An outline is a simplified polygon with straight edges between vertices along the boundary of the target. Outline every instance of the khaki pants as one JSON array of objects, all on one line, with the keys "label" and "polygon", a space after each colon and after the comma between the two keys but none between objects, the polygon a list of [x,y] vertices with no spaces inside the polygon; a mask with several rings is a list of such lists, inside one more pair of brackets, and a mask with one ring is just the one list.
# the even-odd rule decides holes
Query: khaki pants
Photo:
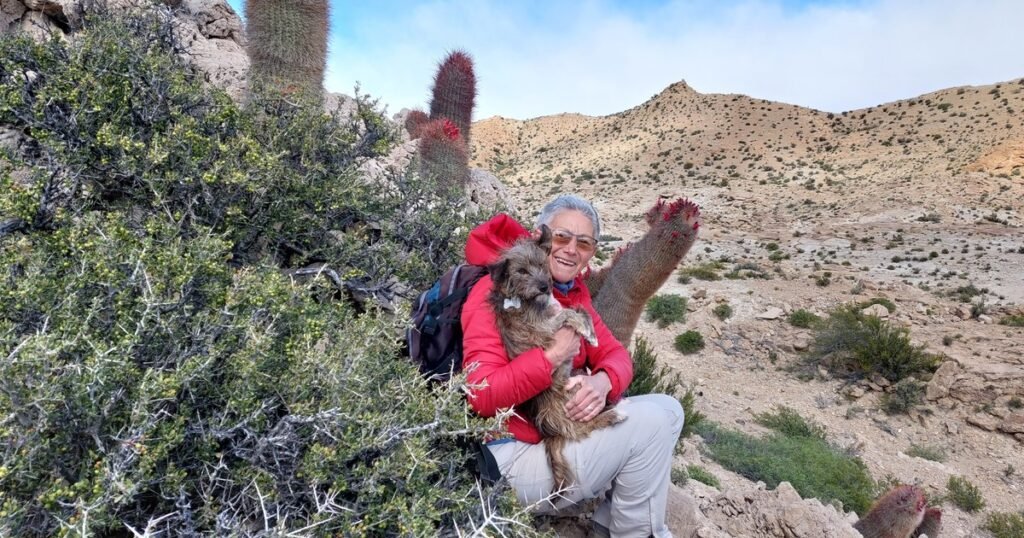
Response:
[{"label": "khaki pants", "polygon": [[594,521],[608,529],[613,537],[672,537],[665,524],[666,503],[674,449],[684,422],[684,411],[677,399],[666,395],[656,394],[629,397],[620,402],[617,408],[629,417],[615,426],[595,431],[586,439],[566,445],[565,455],[576,475],[577,483],[558,497],[549,498],[553,483],[543,444],[532,444],[515,441],[491,443],[488,447],[494,456],[503,476],[507,478],[524,506],[536,505],[535,512],[552,513],[587,499],[605,496],[593,516]]}]

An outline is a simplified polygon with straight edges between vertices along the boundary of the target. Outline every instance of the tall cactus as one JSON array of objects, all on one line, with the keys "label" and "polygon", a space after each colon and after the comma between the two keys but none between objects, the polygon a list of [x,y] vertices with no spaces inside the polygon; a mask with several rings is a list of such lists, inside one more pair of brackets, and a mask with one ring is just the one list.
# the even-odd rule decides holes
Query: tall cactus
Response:
[{"label": "tall cactus", "polygon": [[457,50],[450,53],[441,63],[435,76],[430,107],[430,120],[436,120],[446,118],[451,120],[458,128],[468,149],[470,146],[470,130],[476,94],[476,81],[472,59],[465,51]]},{"label": "tall cactus", "polygon": [[926,500],[924,494],[919,488],[908,485],[901,485],[894,488],[878,499],[869,511],[853,526],[866,538],[908,538],[916,536],[915,531],[925,518]]},{"label": "tall cactus", "polygon": [[419,158],[422,175],[434,178],[443,188],[450,189],[457,188],[461,189],[469,180],[468,152],[465,143],[457,126],[450,119],[444,118],[424,123],[419,129]]},{"label": "tall cactus", "polygon": [[418,109],[414,109],[408,113],[405,122],[405,127],[412,141],[420,137],[422,127],[430,121],[426,113]]},{"label": "tall cactus", "polygon": [[261,87],[286,93],[304,93],[316,99],[321,99],[327,51],[328,21],[328,0],[247,0],[245,9],[247,25],[248,53],[251,62],[249,82],[251,89]]},{"label": "tall cactus", "polygon": [[681,198],[671,203],[661,200],[647,212],[646,220],[651,230],[637,242],[628,246],[617,254],[611,265],[592,275],[587,279],[587,285],[593,297],[594,307],[616,338],[624,345],[628,344],[647,301],[669,277],[695,242],[701,223],[699,206],[687,199]]}]

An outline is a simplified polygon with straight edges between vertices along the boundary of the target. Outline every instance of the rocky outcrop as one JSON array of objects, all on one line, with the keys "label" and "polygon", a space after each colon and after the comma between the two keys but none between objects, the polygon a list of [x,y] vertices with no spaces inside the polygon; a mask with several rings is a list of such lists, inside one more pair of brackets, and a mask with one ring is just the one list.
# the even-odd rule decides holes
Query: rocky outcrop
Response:
[{"label": "rocky outcrop", "polygon": [[[164,4],[135,0],[112,0],[106,3],[111,9],[167,9],[174,21],[175,32],[185,49],[184,57],[205,75],[207,81],[224,89],[237,100],[244,94],[249,61],[244,48],[244,32],[241,20],[225,0],[169,0]],[[51,35],[64,36],[71,34],[80,28],[90,4],[82,0],[0,0],[0,32],[23,32],[38,40],[48,39]]]},{"label": "rocky outcrop", "polygon": [[[803,499],[788,482],[782,482],[775,490],[767,490],[762,482],[749,488],[734,488],[718,494],[699,499],[699,508],[702,514],[728,536],[739,536],[755,538],[859,538],[860,534],[854,530],[850,521],[832,505],[826,506],[816,499]],[[698,534],[688,536],[718,536],[713,534]]]}]

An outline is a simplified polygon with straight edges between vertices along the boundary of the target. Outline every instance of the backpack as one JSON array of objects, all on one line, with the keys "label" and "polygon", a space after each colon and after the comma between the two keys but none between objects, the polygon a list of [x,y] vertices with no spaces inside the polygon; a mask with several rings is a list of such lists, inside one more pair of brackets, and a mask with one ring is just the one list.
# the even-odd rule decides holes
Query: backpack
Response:
[{"label": "backpack", "polygon": [[412,308],[412,325],[406,331],[406,344],[409,356],[424,376],[431,380],[446,381],[454,373],[460,372],[462,368],[462,331],[460,318],[463,305],[471,289],[487,272],[487,267],[467,264],[462,264],[449,269],[430,289],[420,294]]}]

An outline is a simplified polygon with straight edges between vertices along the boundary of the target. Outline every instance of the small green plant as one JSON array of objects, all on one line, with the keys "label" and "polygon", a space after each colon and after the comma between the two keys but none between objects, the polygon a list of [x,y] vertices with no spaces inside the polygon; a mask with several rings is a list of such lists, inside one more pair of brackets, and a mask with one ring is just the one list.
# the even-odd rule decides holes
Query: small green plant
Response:
[{"label": "small green plant", "polygon": [[786,406],[778,405],[774,411],[757,414],[753,417],[757,423],[789,437],[809,437],[824,440],[826,435],[825,428],[818,424],[809,422],[805,419],[795,410]]},{"label": "small green plant", "polygon": [[732,307],[727,303],[722,303],[713,308],[713,314],[721,320],[725,320],[731,317],[733,313]]},{"label": "small green plant", "polygon": [[946,461],[947,457],[945,449],[937,445],[922,445],[912,444],[906,452],[907,455],[924,459],[937,462],[942,462]]},{"label": "small green plant", "polygon": [[901,381],[895,385],[892,392],[883,394],[880,403],[883,410],[888,414],[905,414],[919,405],[923,400],[925,388],[924,384],[912,378],[908,378]]},{"label": "small green plant", "polygon": [[1007,402],[1007,406],[1012,409],[1019,409],[1024,408],[1024,402],[1021,398],[1017,397],[1013,397]]},{"label": "small green plant", "polygon": [[680,281],[684,283],[689,282],[689,280],[683,282],[683,278],[686,277],[707,281],[716,281],[722,279],[718,272],[725,267],[721,262],[713,261],[683,268],[679,272]]},{"label": "small green plant", "polygon": [[678,487],[684,487],[690,478],[685,467],[672,467],[670,478],[672,483]]},{"label": "small green plant", "polygon": [[725,428],[706,420],[696,429],[704,441],[708,455],[725,468],[754,481],[764,481],[769,488],[776,488],[781,481],[787,481],[805,498],[814,497],[826,502],[837,500],[847,509],[863,514],[875,497],[875,484],[862,461],[814,436],[789,436],[777,431],[760,438]]},{"label": "small green plant", "polygon": [[1014,327],[1024,327],[1024,314],[1015,314],[1006,316],[1000,319],[999,324]]},{"label": "small green plant", "polygon": [[648,302],[646,308],[646,316],[648,321],[652,322],[656,322],[659,328],[665,328],[674,323],[684,321],[687,308],[687,298],[679,295],[671,294],[663,294],[651,298]]},{"label": "small green plant", "polygon": [[971,512],[975,512],[984,508],[985,503],[979,488],[965,478],[958,476],[952,476],[948,479],[947,486],[947,498],[964,511]]},{"label": "small green plant", "polygon": [[718,478],[702,467],[691,464],[686,466],[686,472],[689,478],[705,484],[712,487],[716,488],[716,489],[721,487]]},{"label": "small green plant", "polygon": [[706,346],[703,337],[699,332],[693,330],[689,330],[677,336],[674,341],[674,346],[676,350],[684,354],[691,354],[701,350]]},{"label": "small green plant", "polygon": [[950,346],[955,340],[954,336],[948,335],[944,335],[942,338],[942,344],[945,346]]},{"label": "small green plant", "polygon": [[677,397],[682,405],[685,419],[680,438],[686,438],[694,432],[694,428],[704,420],[705,416],[696,409],[696,393],[691,386],[683,391],[684,384],[679,373],[669,369],[666,365],[658,365],[658,357],[646,339],[638,336],[635,341],[632,356],[634,367],[634,376],[627,393],[631,395],[648,394],[667,394]]},{"label": "small green plant", "polygon": [[820,287],[827,287],[831,283],[831,279],[832,273],[828,271],[827,271],[815,277],[815,284]]},{"label": "small green plant", "polygon": [[1020,513],[1013,513],[995,512],[988,514],[982,528],[992,533],[994,538],[1017,538],[1024,537],[1024,510]]},{"label": "small green plant", "polygon": [[791,325],[801,328],[809,328],[820,321],[820,317],[804,309],[799,309],[794,311],[789,315],[788,320]]}]

